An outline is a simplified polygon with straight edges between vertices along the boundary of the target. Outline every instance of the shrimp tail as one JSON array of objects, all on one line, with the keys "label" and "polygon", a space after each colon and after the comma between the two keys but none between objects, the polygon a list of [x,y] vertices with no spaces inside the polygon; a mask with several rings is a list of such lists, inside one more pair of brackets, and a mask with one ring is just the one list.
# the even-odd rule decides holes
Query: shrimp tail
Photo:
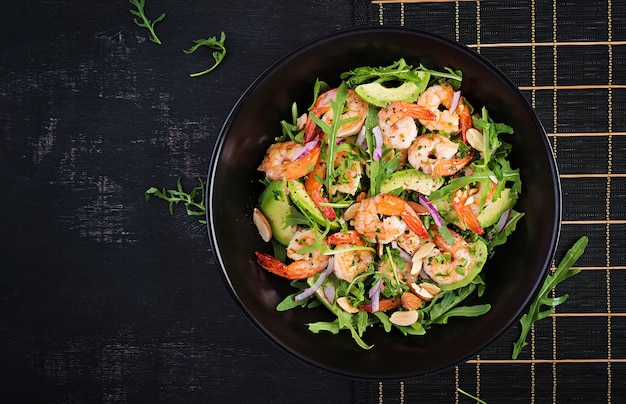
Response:
[{"label": "shrimp tail", "polygon": [[295,261],[289,265],[285,264],[271,255],[258,251],[254,253],[257,257],[257,261],[261,267],[274,274],[290,280],[303,280],[320,272],[325,268],[321,267],[318,268],[306,262],[300,261]]},{"label": "shrimp tail", "polygon": [[290,279],[288,275],[289,273],[288,266],[276,258],[268,254],[262,252],[256,251],[255,254],[257,258],[259,265],[268,271],[279,276]]},{"label": "shrimp tail", "polygon": [[336,214],[333,208],[324,204],[331,202],[327,198],[323,196],[321,191],[322,185],[316,177],[325,178],[326,164],[322,161],[318,161],[315,165],[314,169],[310,172],[305,181],[305,189],[317,207],[325,218],[331,221],[336,220]]},{"label": "shrimp tail", "polygon": [[332,234],[327,237],[327,243],[337,245],[340,244],[352,244],[360,246],[365,246],[365,242],[360,234],[355,230],[349,230],[345,232],[337,232]]},{"label": "shrimp tail", "polygon": [[401,198],[390,194],[379,194],[382,201],[380,213],[390,215],[398,215],[406,222],[407,226],[421,238],[425,239],[429,238],[428,231],[418,215],[413,209],[408,202]]},{"label": "shrimp tail", "polygon": [[413,118],[423,120],[432,120],[436,118],[436,115],[431,111],[425,107],[414,103],[402,103],[403,107],[402,108],[405,113]]},{"label": "shrimp tail", "polygon": [[401,216],[403,220],[407,223],[407,226],[421,238],[425,240],[429,238],[428,232],[424,224],[415,211],[414,211],[409,207]]},{"label": "shrimp tail", "polygon": [[471,161],[474,155],[474,149],[468,155],[462,158],[455,158],[448,160],[438,160],[432,164],[432,176],[436,178],[437,177],[448,176],[452,175],[456,173],[465,166]]},{"label": "shrimp tail", "polygon": [[466,134],[467,130],[473,127],[473,121],[471,116],[469,107],[462,101],[458,105],[459,113],[459,118],[461,131],[462,141],[467,144]]},{"label": "shrimp tail", "polygon": [[319,143],[305,155],[299,159],[290,163],[289,171],[288,169],[285,180],[288,181],[300,178],[304,176],[310,172],[319,158],[321,151],[321,147]]},{"label": "shrimp tail", "polygon": [[481,225],[477,217],[471,209],[465,204],[466,198],[462,196],[462,193],[456,195],[452,199],[451,204],[458,216],[465,226],[473,232],[480,235],[484,234],[484,230]]}]

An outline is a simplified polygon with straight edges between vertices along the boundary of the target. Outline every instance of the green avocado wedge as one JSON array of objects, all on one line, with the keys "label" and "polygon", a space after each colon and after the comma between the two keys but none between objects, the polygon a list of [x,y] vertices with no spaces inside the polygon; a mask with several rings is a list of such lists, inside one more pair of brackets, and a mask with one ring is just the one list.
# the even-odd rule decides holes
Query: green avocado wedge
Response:
[{"label": "green avocado wedge", "polygon": [[283,245],[288,245],[296,230],[296,225],[285,226],[285,220],[287,216],[293,213],[295,209],[285,192],[288,184],[284,181],[271,181],[259,197],[259,207],[269,222],[272,230],[272,235],[277,241]]},{"label": "green avocado wedge", "polygon": [[406,82],[397,87],[386,87],[377,82],[373,82],[359,85],[355,89],[356,93],[364,100],[370,104],[379,107],[384,107],[388,104],[394,101],[414,102],[425,89],[429,79],[423,80],[424,84],[419,86],[413,82]]},{"label": "green avocado wedge", "polygon": [[325,218],[321,211],[317,207],[312,199],[307,192],[303,184],[296,180],[287,181],[287,185],[289,190],[289,197],[293,202],[302,212],[311,217],[314,221],[323,226],[330,226],[331,229],[336,230],[340,228],[339,224],[335,222],[332,222]]},{"label": "green avocado wedge", "polygon": [[389,193],[394,190],[398,189],[415,191],[424,195],[428,195],[435,190],[439,188],[444,184],[444,177],[435,178],[416,169],[407,169],[395,172],[385,179],[381,185],[381,193]]},{"label": "green avocado wedge", "polygon": [[489,227],[497,223],[501,215],[507,210],[513,208],[517,200],[511,196],[510,188],[505,188],[502,192],[499,198],[480,212],[477,217],[482,227],[485,228]]}]

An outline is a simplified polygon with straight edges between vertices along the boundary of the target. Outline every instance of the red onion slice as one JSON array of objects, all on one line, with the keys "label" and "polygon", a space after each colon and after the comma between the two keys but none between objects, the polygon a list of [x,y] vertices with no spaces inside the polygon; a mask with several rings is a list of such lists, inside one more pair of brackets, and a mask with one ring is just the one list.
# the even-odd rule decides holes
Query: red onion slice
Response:
[{"label": "red onion slice", "polygon": [[438,227],[442,227],[445,225],[444,224],[443,220],[435,206],[431,203],[425,195],[423,195],[419,197],[419,203],[427,209],[431,216],[432,216],[435,223]]},{"label": "red onion slice", "polygon": [[366,129],[365,125],[363,125],[357,136],[355,140],[355,144],[365,150],[367,149],[366,134]]},{"label": "red onion slice", "polygon": [[304,144],[304,147],[302,151],[294,160],[295,161],[299,160],[300,159],[306,155],[315,147],[317,143],[317,138],[313,140],[308,142]]},{"label": "red onion slice", "polygon": [[382,285],[382,278],[380,278],[377,283],[373,285],[373,286],[370,290],[368,296],[370,297],[371,303],[371,308],[372,312],[375,312],[379,310],[380,292]]},{"label": "red onion slice", "polygon": [[324,281],[329,274],[333,271],[334,267],[334,262],[333,257],[331,257],[328,264],[327,268],[323,270],[318,278],[314,284],[310,287],[305,289],[299,294],[294,297],[294,301],[298,302],[312,295],[317,291]]},{"label": "red onion slice", "polygon": [[454,113],[456,109],[457,109],[461,94],[460,89],[459,91],[455,91],[450,109],[450,113]]},{"label": "red onion slice", "polygon": [[375,161],[379,161],[382,156],[382,149],[383,141],[382,132],[379,126],[377,126],[372,129],[372,134],[374,135],[376,146],[375,144],[375,149],[373,153],[373,158]]},{"label": "red onion slice", "polygon": [[509,217],[511,212],[510,209],[509,209],[504,212],[503,212],[498,221],[496,224],[496,227],[498,234],[502,232],[508,222]]},{"label": "red onion slice", "polygon": [[325,288],[324,286],[323,292],[326,299],[332,304],[334,304],[335,300],[335,287],[333,286],[326,286]]}]

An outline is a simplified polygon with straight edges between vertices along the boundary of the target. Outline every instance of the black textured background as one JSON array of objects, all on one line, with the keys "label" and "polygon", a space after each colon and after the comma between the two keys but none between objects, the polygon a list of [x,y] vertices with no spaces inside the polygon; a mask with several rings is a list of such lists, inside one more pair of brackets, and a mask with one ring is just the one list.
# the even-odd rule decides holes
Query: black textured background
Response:
[{"label": "black textured background", "polygon": [[[625,402],[626,348],[626,135],[626,10],[620,1],[447,1],[376,5],[364,0],[282,2],[278,1],[249,2],[240,0],[220,2],[146,0],[147,16],[168,15],[156,28],[164,45],[150,43],[146,30],[133,24],[128,0],[105,2],[24,0],[4,3],[0,15],[0,342],[0,392],[3,402],[300,402],[373,403],[378,402],[471,403],[456,390],[460,387],[490,403],[526,402]],[[403,25],[442,34],[470,46],[497,65],[525,92],[550,134],[562,176],[564,223],[557,259],[583,233],[591,237],[587,252],[578,263],[584,271],[558,288],[558,293],[570,293],[570,300],[535,328],[533,343],[516,362],[509,360],[517,328],[468,363],[427,378],[402,382],[356,383],[309,367],[283,353],[256,331],[232,300],[218,274],[203,225],[179,209],[170,217],[165,202],[144,200],[143,192],[150,186],[173,188],[179,176],[188,190],[204,177],[218,131],[240,94],[272,62],[307,41],[344,27],[367,25]],[[195,39],[216,35],[225,30],[228,53],[222,65],[211,74],[191,80],[187,74],[204,69],[212,60],[209,51],[183,54]]]}]

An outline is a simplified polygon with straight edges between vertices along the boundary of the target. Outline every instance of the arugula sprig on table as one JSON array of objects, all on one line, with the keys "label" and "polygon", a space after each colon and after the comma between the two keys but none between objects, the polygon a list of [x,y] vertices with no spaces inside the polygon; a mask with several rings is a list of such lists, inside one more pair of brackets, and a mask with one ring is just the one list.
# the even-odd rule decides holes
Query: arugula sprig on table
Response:
[{"label": "arugula sprig on table", "polygon": [[212,53],[214,60],[214,64],[209,68],[203,71],[195,73],[190,74],[190,77],[197,77],[205,74],[210,72],[216,68],[221,62],[224,58],[226,54],[226,49],[225,44],[226,36],[222,30],[219,41],[216,36],[211,37],[206,39],[200,39],[193,41],[196,43],[192,47],[187,50],[183,50],[186,54],[190,54],[196,51],[200,46],[206,46],[216,51]]},{"label": "arugula sprig on table", "polygon": [[[151,21],[146,17],[144,9],[145,4],[145,0],[129,0],[130,4],[136,7],[136,10],[131,9],[129,12],[139,18],[134,18],[135,24],[143,28],[148,28],[150,35],[150,40],[155,43],[162,44],[161,40],[157,36],[154,28],[155,24],[161,21],[165,18],[165,13],[163,13],[153,21]],[[137,19],[140,18],[141,20]]]},{"label": "arugula sprig on table", "polygon": [[[537,297],[530,306],[528,313],[523,315],[520,322],[522,328],[520,337],[514,344],[512,359],[516,359],[523,348],[527,345],[526,338],[533,324],[537,321],[544,319],[552,313],[552,308],[556,307],[564,302],[569,298],[568,293],[558,297],[550,297],[549,294],[559,283],[580,272],[580,269],[571,269],[572,266],[583,253],[588,243],[588,237],[582,236],[568,251],[563,259],[553,273],[548,275]],[[542,311],[541,306],[550,306]]]},{"label": "arugula sprig on table", "polygon": [[[200,185],[195,187],[188,193],[184,191],[180,176],[177,182],[177,188],[172,190],[160,189],[152,187],[145,191],[145,195],[146,201],[149,201],[151,196],[154,196],[163,200],[169,202],[169,208],[170,214],[173,214],[174,205],[181,203],[185,204],[186,211],[189,216],[203,216],[206,214],[205,199],[205,181],[199,178]],[[206,223],[204,219],[199,219],[199,223]]]}]

